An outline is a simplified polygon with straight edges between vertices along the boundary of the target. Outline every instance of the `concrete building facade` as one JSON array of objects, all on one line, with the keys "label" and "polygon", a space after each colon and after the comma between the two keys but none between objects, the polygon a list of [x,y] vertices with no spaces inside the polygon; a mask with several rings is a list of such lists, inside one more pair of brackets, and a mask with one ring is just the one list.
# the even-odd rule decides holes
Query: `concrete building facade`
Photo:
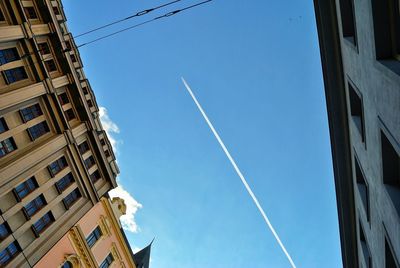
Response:
[{"label": "concrete building facade", "polygon": [[85,76],[80,56],[71,34],[68,30],[61,0],[1,0],[0,5],[0,216],[0,267],[32,267],[111,189],[117,186],[116,177],[119,172],[111,146],[99,119],[99,112],[94,94],[88,81]]},{"label": "concrete building facade", "polygon": [[344,267],[349,268],[359,267],[398,268],[400,259],[400,56],[400,9],[398,0],[314,0],[320,45],[331,139],[343,260]]}]

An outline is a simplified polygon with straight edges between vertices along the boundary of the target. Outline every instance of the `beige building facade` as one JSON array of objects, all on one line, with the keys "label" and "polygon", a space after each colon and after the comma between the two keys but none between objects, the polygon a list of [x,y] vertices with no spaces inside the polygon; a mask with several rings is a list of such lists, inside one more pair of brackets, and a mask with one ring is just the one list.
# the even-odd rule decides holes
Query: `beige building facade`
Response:
[{"label": "beige building facade", "polygon": [[78,50],[67,27],[61,1],[55,0],[0,0],[0,7],[0,213],[0,267],[32,267],[110,190],[116,186],[116,177],[119,172],[111,146],[99,119],[99,112],[95,97],[90,85],[84,74]]}]

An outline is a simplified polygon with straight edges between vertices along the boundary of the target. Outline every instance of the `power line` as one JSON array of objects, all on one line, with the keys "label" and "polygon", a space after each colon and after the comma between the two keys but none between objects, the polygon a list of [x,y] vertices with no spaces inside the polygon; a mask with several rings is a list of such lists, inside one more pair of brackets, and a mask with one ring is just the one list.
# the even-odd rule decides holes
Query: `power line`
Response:
[{"label": "power line", "polygon": [[77,48],[82,47],[87,45],[110,37],[129,30],[136,28],[145,24],[147,24],[160,19],[172,16],[180,12],[199,6],[205,4],[205,3],[213,1],[214,0],[207,0],[202,2],[188,6],[184,8],[169,12],[163,15],[148,20],[123,29],[117,31],[103,36],[90,41],[77,46]]},{"label": "power line", "polygon": [[177,0],[152,8],[140,11],[135,14],[122,19],[120,19],[110,23],[104,25],[85,32],[75,36],[73,37],[76,39],[82,36],[89,34],[108,27],[119,23],[127,20],[147,14],[153,11],[178,2],[183,1],[181,0]]}]

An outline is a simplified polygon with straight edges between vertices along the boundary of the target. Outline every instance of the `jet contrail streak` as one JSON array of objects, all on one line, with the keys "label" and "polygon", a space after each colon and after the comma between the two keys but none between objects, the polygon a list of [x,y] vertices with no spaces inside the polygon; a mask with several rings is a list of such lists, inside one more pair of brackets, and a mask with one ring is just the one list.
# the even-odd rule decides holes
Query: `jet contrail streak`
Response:
[{"label": "jet contrail streak", "polygon": [[187,90],[200,111],[211,130],[218,141],[229,160],[240,178],[245,187],[261,214],[273,235],[283,251],[286,256],[292,267],[293,268],[297,268],[293,261],[272,225],[269,220],[260,204],[257,199],[240,170],[221,139],[219,135],[213,126],[208,117],[197,100],[190,87],[182,76],[182,81]]}]

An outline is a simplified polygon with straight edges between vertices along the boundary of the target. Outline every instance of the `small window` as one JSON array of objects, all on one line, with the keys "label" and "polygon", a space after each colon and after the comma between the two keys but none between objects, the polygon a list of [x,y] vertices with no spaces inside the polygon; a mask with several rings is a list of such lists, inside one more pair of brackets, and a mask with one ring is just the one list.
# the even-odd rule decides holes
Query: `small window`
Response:
[{"label": "small window", "polygon": [[0,241],[4,241],[11,233],[11,230],[7,222],[4,222],[4,223],[0,225]]},{"label": "small window", "polygon": [[106,144],[105,140],[103,138],[99,140],[101,141],[100,142],[102,146],[105,146]]},{"label": "small window", "polygon": [[87,141],[85,141],[78,146],[78,147],[81,154],[83,154],[88,151],[90,150],[90,149],[89,145]]},{"label": "small window", "polygon": [[16,240],[9,245],[2,251],[0,253],[0,265],[1,267],[5,267],[8,263],[18,255],[21,250]]},{"label": "small window", "polygon": [[34,7],[32,6],[28,7],[23,8],[25,9],[25,13],[28,19],[36,19],[38,18]]},{"label": "small window", "polygon": [[100,264],[100,268],[106,268],[110,267],[112,263],[114,260],[113,255],[112,257],[112,253],[109,253],[105,260]]},{"label": "small window", "polygon": [[41,54],[42,55],[50,54],[50,50],[49,46],[47,42],[43,42],[45,43],[39,43],[38,45],[39,51]]},{"label": "small window", "polygon": [[32,140],[33,141],[37,139],[45,134],[49,132],[49,128],[46,122],[47,121],[43,121],[43,122],[37,124],[27,129],[28,132]]},{"label": "small window", "polygon": [[53,177],[62,170],[68,166],[68,164],[64,156],[63,156],[49,165],[48,168],[49,171],[52,176]]},{"label": "small window", "polygon": [[110,153],[108,149],[107,151],[106,149],[105,154],[107,158],[110,157]]},{"label": "small window", "polygon": [[366,266],[368,268],[372,267],[372,264],[370,251],[367,243],[362,225],[359,222],[359,231],[361,247],[363,254]]},{"label": "small window", "polygon": [[348,84],[349,92],[350,106],[351,114],[353,121],[355,124],[361,136],[363,143],[365,140],[364,122],[363,109],[363,105],[362,100],[358,93],[353,87],[350,83]]},{"label": "small window", "polygon": [[67,93],[63,92],[65,93],[61,93],[58,97],[61,104],[62,105],[64,105],[70,102],[68,97]]},{"label": "small window", "polygon": [[55,14],[56,15],[60,15],[60,12],[58,7],[54,6],[53,7],[53,11]]},{"label": "small window", "polygon": [[31,178],[18,185],[13,191],[17,199],[17,201],[20,201],[32,192],[37,188],[38,188],[38,185],[34,177],[31,177]]},{"label": "small window", "polygon": [[382,161],[383,177],[383,181],[395,207],[400,216],[400,157],[399,155],[383,131],[381,131],[381,139]]},{"label": "small window", "polygon": [[38,103],[31,106],[24,108],[20,110],[20,114],[24,122],[27,122],[33,119],[42,115],[43,113],[39,104]]},{"label": "small window", "polygon": [[64,263],[61,267],[62,268],[73,268],[73,266],[71,262],[68,261]]},{"label": "small window", "polygon": [[87,87],[83,87],[82,89],[84,94],[87,95],[88,94],[88,90]]},{"label": "small window", "polygon": [[399,266],[398,262],[395,257],[395,255],[393,252],[392,246],[391,245],[387,238],[385,236],[385,268],[399,268]]},{"label": "small window", "polygon": [[84,160],[85,165],[87,169],[89,169],[96,164],[94,159],[93,156],[89,156],[88,158]]},{"label": "small window", "polygon": [[65,42],[67,49],[67,50],[71,50],[71,45],[70,41],[65,41]]},{"label": "small window", "polygon": [[52,60],[49,60],[45,61],[45,65],[48,72],[52,72],[57,71],[57,67],[54,60],[50,59]]},{"label": "small window", "polygon": [[26,215],[27,219],[29,219],[39,211],[47,204],[43,195],[40,195],[23,207],[24,214]]},{"label": "small window", "polygon": [[94,171],[90,176],[90,180],[91,178],[92,183],[94,183],[100,179],[101,177],[101,176],[98,170]]},{"label": "small window", "polygon": [[369,190],[368,185],[366,181],[363,173],[359,164],[358,160],[356,158],[354,159],[355,165],[356,178],[357,186],[364,208],[366,212],[367,218],[369,221]]},{"label": "small window", "polygon": [[7,63],[15,61],[20,60],[20,57],[16,48],[15,47],[13,48],[4,49],[0,50],[0,64],[3,65]]},{"label": "small window", "polygon": [[74,190],[63,199],[63,203],[64,203],[66,209],[69,209],[81,196],[81,194],[78,188]]},{"label": "small window", "polygon": [[27,74],[24,67],[18,67],[16,68],[5,70],[2,72],[4,76],[5,80],[5,81],[7,84],[11,84],[28,78]]},{"label": "small window", "polygon": [[75,181],[73,175],[70,173],[69,173],[66,175],[58,181],[57,181],[55,185],[59,193],[61,193],[66,189]]},{"label": "small window", "polygon": [[75,62],[77,61],[75,56],[73,53],[71,56],[70,54],[72,62],[76,63]]},{"label": "small window", "polygon": [[39,237],[39,235],[43,232],[55,221],[54,217],[51,212],[49,212],[47,213],[35,223],[32,226],[32,228],[36,236]]},{"label": "small window", "polygon": [[4,118],[0,118],[0,134],[6,132],[8,129],[8,127]]},{"label": "small window", "polygon": [[93,107],[93,104],[92,100],[87,100],[88,105],[90,108]]},{"label": "small window", "polygon": [[0,141],[0,158],[1,158],[17,149],[17,147],[15,143],[13,138],[11,137],[2,141]]},{"label": "small window", "polygon": [[347,40],[351,42],[352,44],[356,45],[356,31],[354,15],[354,5],[353,0],[340,0],[340,12],[341,16],[342,28],[343,37]]},{"label": "small window", "polygon": [[71,108],[66,111],[65,112],[66,117],[68,121],[70,121],[76,118],[76,117],[72,108]]},{"label": "small window", "polygon": [[92,248],[95,243],[101,238],[102,234],[101,230],[99,226],[97,226],[89,235],[86,239],[87,243],[90,248]]}]

